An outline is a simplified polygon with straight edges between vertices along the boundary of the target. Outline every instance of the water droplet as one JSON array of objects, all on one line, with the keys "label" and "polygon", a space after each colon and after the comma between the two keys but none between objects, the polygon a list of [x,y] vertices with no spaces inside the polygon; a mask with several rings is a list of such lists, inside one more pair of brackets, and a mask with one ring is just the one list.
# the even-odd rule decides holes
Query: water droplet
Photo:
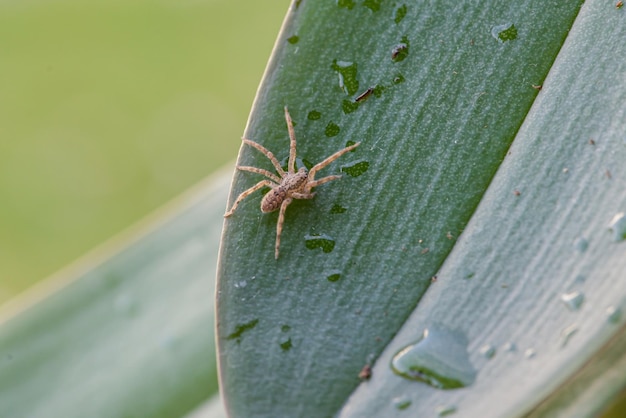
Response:
[{"label": "water droplet", "polygon": [[354,102],[350,100],[344,99],[342,102],[342,109],[345,114],[349,114],[355,111],[359,108],[359,104],[358,102]]},{"label": "water droplet", "polygon": [[624,212],[620,212],[614,216],[609,225],[609,229],[613,235],[613,241],[617,242],[622,241],[626,239],[626,216]]},{"label": "water droplet", "polygon": [[382,0],[365,0],[363,3],[364,6],[367,7],[374,12],[376,12],[380,10],[380,8]]},{"label": "water droplet", "polygon": [[507,352],[513,352],[517,351],[517,348],[515,343],[511,342],[506,342],[503,346],[503,350]]},{"label": "water droplet", "polygon": [[394,20],[396,24],[400,23],[403,20],[407,13],[407,7],[405,4],[401,6],[395,11],[395,16]]},{"label": "water droplet", "polygon": [[139,311],[139,305],[136,299],[132,296],[128,294],[120,294],[115,298],[114,304],[115,310],[121,314],[131,317],[136,316]]},{"label": "water droplet", "polygon": [[439,416],[445,416],[453,414],[457,411],[457,407],[454,405],[441,405],[435,408],[438,415]]},{"label": "water droplet", "polygon": [[330,272],[327,276],[327,280],[331,282],[337,282],[341,277],[341,272],[337,270]]},{"label": "water droplet", "polygon": [[369,167],[369,161],[360,160],[355,162],[345,165],[341,167],[341,171],[353,177],[357,177],[361,175],[367,171]]},{"label": "water droplet", "polygon": [[588,242],[584,237],[577,237],[579,238],[575,239],[573,244],[576,251],[581,252],[579,253],[584,253],[588,248],[589,243]]},{"label": "water droplet", "polygon": [[287,351],[291,349],[292,347],[292,343],[291,338],[288,338],[288,339],[280,343],[280,346],[283,351]]},{"label": "water droplet", "polygon": [[622,313],[621,309],[617,308],[613,306],[609,306],[606,310],[607,320],[611,323],[617,323],[620,321]]},{"label": "water droplet", "polygon": [[399,62],[404,60],[408,56],[409,52],[409,42],[407,37],[403,36],[400,43],[394,46],[392,50],[391,57],[394,62]]},{"label": "water droplet", "polygon": [[400,396],[392,399],[392,403],[396,409],[400,410],[404,410],[408,408],[411,405],[412,401],[406,396]]},{"label": "water droplet", "polygon": [[321,114],[320,112],[316,110],[313,110],[308,113],[307,118],[310,120],[318,120],[321,118]]},{"label": "water droplet", "polygon": [[323,234],[316,234],[312,235],[305,235],[305,242],[306,248],[313,250],[317,248],[321,248],[324,253],[330,253],[334,248],[335,244],[335,240],[331,237],[327,235]]},{"label": "water droplet", "polygon": [[338,204],[334,204],[330,210],[330,213],[333,214],[338,214],[345,213],[347,209]]},{"label": "water droplet", "polygon": [[291,330],[291,327],[288,325],[286,324],[281,326],[281,331],[283,332],[287,332]]},{"label": "water droplet", "polygon": [[536,352],[534,349],[530,348],[526,350],[525,349],[524,355],[527,359],[531,359],[535,357],[536,356]]},{"label": "water droplet", "polygon": [[352,62],[338,61],[334,60],[331,68],[335,71],[340,75],[340,86],[347,94],[352,95],[357,92],[359,87],[359,83],[357,77],[357,64]]},{"label": "water droplet", "polygon": [[339,134],[340,130],[340,128],[338,125],[331,121],[332,122],[329,122],[325,129],[325,135],[328,137],[333,137]]},{"label": "water droplet", "polygon": [[296,35],[290,36],[292,37],[287,38],[287,41],[291,44],[295,44],[299,41],[299,37]]},{"label": "water droplet", "polygon": [[579,310],[583,303],[584,299],[584,293],[576,291],[574,292],[568,293],[561,295],[561,299],[568,309],[575,311]]},{"label": "water droplet", "polygon": [[257,318],[246,323],[239,324],[235,327],[235,331],[225,337],[228,340],[236,339],[238,343],[239,342],[243,333],[254,328],[258,324],[259,320]]},{"label": "water droplet", "polygon": [[487,344],[480,347],[479,351],[485,358],[490,359],[494,357],[496,353],[496,348],[489,344]]},{"label": "water droplet", "polygon": [[439,389],[451,389],[464,387],[472,383],[476,376],[476,372],[470,363],[467,351],[467,338],[459,332],[451,331],[437,327],[432,327],[425,330],[422,339],[415,344],[406,347],[396,354],[392,360],[391,367],[394,372],[408,379],[421,381]]},{"label": "water droplet", "polygon": [[573,336],[578,332],[578,326],[574,324],[567,327],[561,331],[561,347],[565,347]]},{"label": "water droplet", "polygon": [[345,8],[349,9],[350,11],[354,7],[356,3],[355,4],[354,0],[337,0],[337,3],[338,7]]},{"label": "water droplet", "polygon": [[499,25],[492,27],[491,32],[492,36],[496,39],[501,43],[516,39],[518,33],[516,28],[513,23],[504,23],[506,24]]},{"label": "water droplet", "polygon": [[235,288],[245,288],[247,286],[247,282],[244,280],[242,281],[234,284]]},{"label": "water droplet", "polygon": [[405,80],[404,76],[402,74],[398,74],[394,77],[393,82],[395,84],[399,84],[404,82]]}]

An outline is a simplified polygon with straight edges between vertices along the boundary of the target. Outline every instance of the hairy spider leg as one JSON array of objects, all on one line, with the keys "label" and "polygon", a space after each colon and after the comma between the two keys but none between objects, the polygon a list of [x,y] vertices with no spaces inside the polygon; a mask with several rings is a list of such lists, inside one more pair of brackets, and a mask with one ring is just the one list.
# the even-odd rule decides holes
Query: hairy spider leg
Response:
[{"label": "hairy spider leg", "polygon": [[314,181],[315,173],[348,152],[351,151],[360,145],[360,142],[359,142],[340,150],[328,157],[326,159],[312,167],[309,173],[309,181]]},{"label": "hairy spider leg", "polygon": [[312,199],[315,195],[315,193],[307,192],[301,192],[303,193],[296,192],[292,192],[291,195],[293,198],[298,199]]},{"label": "hairy spider leg", "polygon": [[312,188],[324,183],[334,180],[341,176],[329,176],[316,181],[314,180],[316,172],[321,169],[325,167],[346,153],[351,151],[357,147],[362,143],[358,142],[339,151],[326,158],[326,159],[312,167],[308,175],[308,181],[305,190],[309,192]]},{"label": "hairy spider leg", "polygon": [[306,186],[306,190],[309,191],[313,188],[326,183],[334,180],[339,179],[343,176],[340,175],[331,175],[308,183]]},{"label": "hairy spider leg", "polygon": [[292,174],[296,172],[295,168],[296,154],[296,142],[295,133],[292,120],[286,105],[284,109],[285,113],[285,117],[288,129],[290,140],[290,151],[288,165],[288,172]]},{"label": "hairy spider leg", "polygon": [[276,235],[275,250],[275,259],[277,260],[279,256],[279,251],[281,235],[283,227],[285,217],[285,213],[288,206],[292,203],[293,199],[291,197],[287,197],[282,203],[280,209],[277,225]]},{"label": "hairy spider leg", "polygon": [[253,141],[249,140],[245,138],[242,138],[243,142],[255,148],[265,155],[272,163],[281,177],[285,177],[286,173],[282,168],[279,162],[276,158],[273,153],[261,145]]},{"label": "hairy spider leg", "polygon": [[265,186],[272,188],[278,187],[278,185],[269,180],[263,180],[241,193],[237,198],[234,203],[231,209],[226,213],[225,213],[224,217],[228,217],[232,215],[237,207],[241,201],[251,194]]},{"label": "hairy spider leg", "polygon": [[276,175],[272,173],[267,170],[255,167],[247,166],[237,166],[236,168],[242,171],[246,171],[263,175],[269,178],[275,182],[279,184],[281,183],[281,179]]}]

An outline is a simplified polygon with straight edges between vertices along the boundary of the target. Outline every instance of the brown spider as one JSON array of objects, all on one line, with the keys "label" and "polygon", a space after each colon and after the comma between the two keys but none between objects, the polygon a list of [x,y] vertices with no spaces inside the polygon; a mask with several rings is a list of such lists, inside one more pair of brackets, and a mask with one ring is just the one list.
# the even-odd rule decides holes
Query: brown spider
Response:
[{"label": "brown spider", "polygon": [[280,177],[264,169],[248,166],[236,166],[240,170],[260,174],[268,178],[247,189],[238,196],[230,210],[225,213],[224,217],[231,216],[241,201],[254,192],[265,186],[272,188],[263,198],[261,202],[261,212],[266,213],[280,209],[277,226],[275,249],[275,258],[278,260],[281,234],[284,222],[285,212],[290,203],[295,199],[312,199],[315,195],[312,188],[342,177],[338,175],[331,175],[315,181],[315,175],[317,171],[325,167],[343,155],[359,146],[360,142],[347,147],[335,153],[313,167],[307,172],[306,168],[302,167],[297,171],[295,170],[296,150],[296,142],[295,133],[291,117],[285,105],[285,117],[290,139],[290,149],[287,172],[284,171],[274,154],[261,145],[253,141],[243,138],[243,142],[255,148],[265,155],[273,164]]}]

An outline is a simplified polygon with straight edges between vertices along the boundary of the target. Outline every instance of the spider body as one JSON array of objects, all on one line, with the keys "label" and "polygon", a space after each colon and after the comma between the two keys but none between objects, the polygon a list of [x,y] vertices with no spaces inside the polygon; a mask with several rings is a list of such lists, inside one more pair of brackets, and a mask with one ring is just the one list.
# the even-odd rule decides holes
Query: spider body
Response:
[{"label": "spider body", "polygon": [[272,212],[279,209],[283,201],[287,198],[289,194],[304,192],[304,187],[308,179],[308,171],[303,167],[293,174],[287,173],[278,187],[272,188],[263,198],[261,202],[261,211],[264,213]]},{"label": "spider body", "polygon": [[273,153],[261,145],[248,139],[243,139],[243,143],[255,148],[266,156],[271,162],[279,175],[274,174],[267,170],[249,166],[236,166],[238,170],[261,174],[266,178],[243,192],[238,196],[230,210],[225,213],[225,217],[231,216],[241,201],[254,192],[266,186],[271,189],[263,198],[261,202],[261,212],[266,213],[280,210],[277,225],[275,249],[275,258],[278,260],[281,234],[284,222],[285,212],[290,203],[295,199],[312,199],[315,195],[312,188],[342,177],[338,175],[332,175],[315,180],[315,175],[317,171],[325,167],[346,153],[356,148],[360,143],[353,144],[338,151],[312,167],[310,171],[303,167],[296,171],[295,167],[296,153],[296,141],[293,123],[286,106],[284,112],[290,139],[290,150],[287,171],[283,169]]}]

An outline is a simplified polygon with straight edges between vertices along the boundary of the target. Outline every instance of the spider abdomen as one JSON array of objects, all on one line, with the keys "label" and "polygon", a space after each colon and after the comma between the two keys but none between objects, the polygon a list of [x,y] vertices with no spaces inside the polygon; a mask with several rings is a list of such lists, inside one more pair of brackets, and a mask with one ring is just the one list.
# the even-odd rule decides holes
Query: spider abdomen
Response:
[{"label": "spider abdomen", "polygon": [[261,202],[261,211],[264,213],[272,212],[278,209],[286,197],[288,192],[284,186],[280,186],[270,190],[263,198]]},{"label": "spider abdomen", "polygon": [[292,173],[287,173],[281,184],[276,187],[271,189],[263,198],[261,202],[261,211],[265,213],[271,212],[279,209],[283,201],[288,197],[291,192],[301,192],[307,181],[308,174],[305,168],[301,168],[298,172],[291,174]]}]

